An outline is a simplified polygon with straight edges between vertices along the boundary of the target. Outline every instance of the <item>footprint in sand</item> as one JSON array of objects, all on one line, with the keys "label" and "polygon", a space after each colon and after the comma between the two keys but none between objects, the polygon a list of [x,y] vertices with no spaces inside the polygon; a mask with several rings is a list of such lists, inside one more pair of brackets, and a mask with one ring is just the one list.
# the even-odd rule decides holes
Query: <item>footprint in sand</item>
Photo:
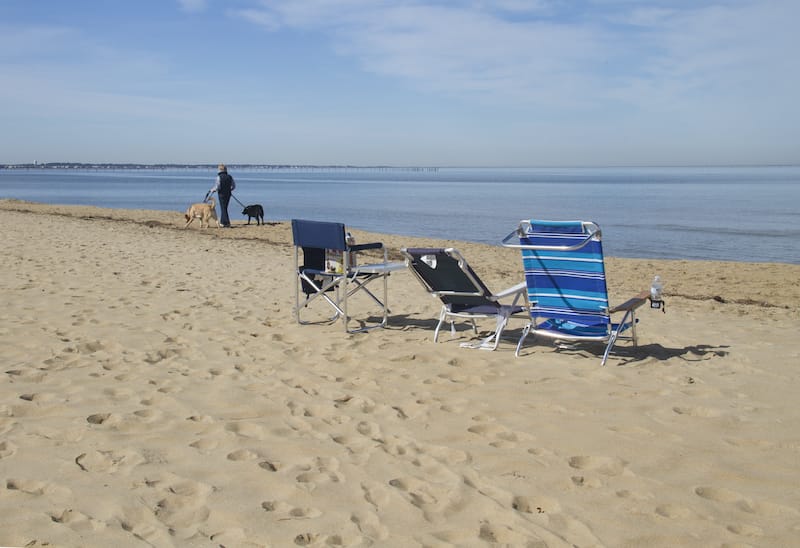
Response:
[{"label": "footprint in sand", "polygon": [[440,498],[435,495],[443,493],[435,493],[436,487],[428,482],[412,477],[391,479],[388,484],[407,494],[410,501],[415,506],[420,507],[436,505]]},{"label": "footprint in sand", "polygon": [[91,424],[100,425],[112,425],[117,424],[121,421],[121,417],[118,416],[111,413],[97,413],[91,415],[86,418],[86,421]]},{"label": "footprint in sand", "polygon": [[319,536],[321,535],[314,533],[303,533],[296,536],[294,540],[294,543],[299,546],[306,546],[319,541],[325,540]]},{"label": "footprint in sand", "polygon": [[530,545],[531,541],[528,531],[522,532],[518,532],[508,525],[500,524],[494,524],[485,520],[481,525],[479,532],[478,538],[493,545],[518,546]]},{"label": "footprint in sand", "polygon": [[731,532],[741,536],[756,537],[760,537],[764,535],[763,529],[755,525],[738,523],[730,525],[726,528]]},{"label": "footprint in sand", "polygon": [[676,414],[702,418],[715,418],[721,416],[722,412],[717,409],[698,406],[677,406],[672,409]]},{"label": "footprint in sand", "polygon": [[50,403],[57,400],[57,398],[54,394],[48,393],[26,393],[20,395],[19,398],[25,401],[31,402],[39,404],[45,404]]},{"label": "footprint in sand", "polygon": [[702,498],[719,503],[735,505],[741,511],[752,514],[782,517],[795,519],[800,516],[800,512],[794,508],[766,501],[756,501],[749,499],[734,491],[724,488],[706,486],[702,486],[695,489],[695,493]]},{"label": "footprint in sand", "polygon": [[241,449],[231,452],[227,455],[227,459],[236,462],[242,462],[256,460],[262,456],[258,453],[249,449]]},{"label": "footprint in sand", "polygon": [[135,392],[133,390],[126,388],[108,388],[102,391],[104,395],[113,400],[118,402],[130,400],[131,398],[135,396]]},{"label": "footprint in sand", "polygon": [[120,520],[120,525],[123,530],[152,546],[173,546],[175,543],[174,535],[178,531],[167,531],[154,515],[153,510],[140,506],[123,508]]},{"label": "footprint in sand", "polygon": [[370,482],[370,484],[364,483],[361,484],[361,488],[363,493],[364,499],[379,511],[389,503],[391,494],[389,490],[382,484],[374,482]]},{"label": "footprint in sand", "polygon": [[331,437],[332,441],[346,448],[349,452],[351,457],[351,461],[356,464],[363,464],[369,457],[373,450],[379,446],[379,442],[367,437],[354,435],[343,434],[341,435],[335,435]]},{"label": "footprint in sand", "polygon": [[10,490],[15,490],[32,495],[40,496],[44,494],[47,484],[44,482],[33,480],[25,480],[9,479],[6,483],[6,488]]},{"label": "footprint in sand", "polygon": [[310,463],[306,465],[302,465],[298,467],[301,471],[295,478],[298,483],[308,491],[312,491],[319,485],[330,483],[336,483],[344,481],[344,476],[338,471],[339,467],[339,460],[333,457],[317,457]]},{"label": "footprint in sand", "polygon": [[377,423],[369,421],[361,421],[356,425],[356,429],[358,433],[373,440],[377,442],[383,442],[383,435],[380,427]]},{"label": "footprint in sand", "polygon": [[273,514],[275,518],[279,520],[290,519],[310,519],[322,515],[322,512],[315,508],[308,508],[294,507],[283,501],[264,501],[261,506],[264,510]]},{"label": "footprint in sand", "polygon": [[533,498],[525,496],[514,496],[511,502],[511,507],[518,512],[532,514],[553,514],[561,511],[561,507],[557,500],[548,497],[540,496]]},{"label": "footprint in sand", "polygon": [[598,488],[603,486],[603,483],[597,478],[587,477],[580,475],[571,476],[572,483],[578,487],[583,487]]},{"label": "footprint in sand", "polygon": [[463,496],[463,486],[469,484],[453,474],[451,478],[443,478],[435,484],[424,478],[408,476],[393,479],[389,481],[389,485],[394,488],[412,505],[419,509],[423,514],[424,519],[432,523],[442,521],[449,509],[461,507],[464,503]]},{"label": "footprint in sand", "polygon": [[702,498],[716,502],[725,503],[735,503],[743,499],[741,495],[735,492],[725,488],[707,487],[697,487],[694,492]]},{"label": "footprint in sand", "polygon": [[468,375],[455,372],[449,372],[445,373],[442,373],[438,375],[440,379],[454,383],[475,386],[480,386],[485,384],[484,379],[479,375]]},{"label": "footprint in sand", "polygon": [[592,471],[609,476],[616,476],[621,474],[626,470],[627,462],[617,457],[589,456],[573,456],[568,461],[569,466],[575,469],[581,470]]},{"label": "footprint in sand", "polygon": [[99,341],[86,341],[88,342],[83,342],[76,345],[75,350],[78,353],[87,354],[91,354],[99,351],[105,349],[105,345]]},{"label": "footprint in sand", "polygon": [[483,423],[471,426],[467,430],[470,432],[492,440],[488,445],[498,448],[511,448],[515,447],[520,438],[517,434],[500,424],[490,422],[488,423]]},{"label": "footprint in sand", "polygon": [[14,490],[34,496],[45,496],[57,502],[70,500],[73,495],[69,488],[51,483],[36,480],[20,479],[8,479],[5,487],[9,490]]},{"label": "footprint in sand", "polygon": [[387,539],[389,536],[389,529],[381,523],[379,518],[375,514],[364,512],[353,514],[349,520],[356,526],[358,530],[366,539],[369,539],[373,542]]},{"label": "footprint in sand", "polygon": [[182,357],[185,352],[181,349],[165,348],[167,349],[161,349],[154,352],[148,352],[143,360],[147,363],[153,365],[157,364],[165,360],[176,357]]},{"label": "footprint in sand", "polygon": [[58,513],[51,513],[50,516],[53,522],[68,526],[73,530],[79,533],[91,533],[99,531],[105,528],[106,524],[102,522],[73,509],[66,509]]},{"label": "footprint in sand", "polygon": [[684,506],[673,504],[663,504],[655,507],[655,513],[663,517],[674,519],[686,519],[690,518],[695,514],[692,510]]},{"label": "footprint in sand", "polygon": [[75,463],[85,472],[104,473],[115,473],[120,472],[127,473],[136,466],[144,462],[145,459],[140,455],[131,451],[98,451],[94,450],[80,455],[75,459]]},{"label": "footprint in sand", "polygon": [[47,373],[38,370],[18,369],[6,370],[6,374],[21,381],[36,383],[42,382],[47,375]]},{"label": "footprint in sand", "polygon": [[174,476],[169,475],[163,478],[148,481],[147,485],[159,491],[162,498],[156,503],[154,514],[158,521],[170,528],[170,532],[183,539],[190,538],[196,534],[200,526],[206,522],[210,515],[210,510],[206,505],[208,497],[213,491],[213,487],[207,484]]},{"label": "footprint in sand", "polygon": [[159,421],[163,417],[163,413],[156,409],[142,409],[133,412],[133,415],[143,422],[147,423],[151,423]]},{"label": "footprint in sand", "polygon": [[219,531],[210,535],[210,539],[214,542],[214,546],[224,547],[231,546],[257,546],[253,543],[249,543],[246,532],[241,528],[235,527]]},{"label": "footprint in sand", "polygon": [[256,424],[244,422],[237,422],[235,423],[230,423],[226,425],[226,430],[227,430],[243,437],[261,440],[265,438],[266,436],[264,429],[260,426]]},{"label": "footprint in sand", "polygon": [[206,453],[212,451],[218,447],[219,443],[218,439],[210,438],[201,438],[189,444],[189,446],[194,448],[202,453]]},{"label": "footprint in sand", "polygon": [[0,459],[8,457],[14,455],[18,449],[16,445],[9,441],[0,442]]},{"label": "footprint in sand", "polygon": [[352,409],[366,414],[371,413],[375,410],[376,404],[372,399],[355,396],[344,396],[335,400],[334,401],[335,407]]}]

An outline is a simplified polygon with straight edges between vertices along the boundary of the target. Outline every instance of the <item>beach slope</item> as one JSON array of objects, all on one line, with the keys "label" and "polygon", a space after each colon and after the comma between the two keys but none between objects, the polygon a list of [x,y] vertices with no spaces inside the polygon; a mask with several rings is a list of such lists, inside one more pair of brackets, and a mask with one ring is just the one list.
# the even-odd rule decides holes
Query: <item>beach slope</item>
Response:
[{"label": "beach slope", "polygon": [[[0,545],[9,546],[615,546],[792,546],[800,536],[800,408],[795,401],[800,390],[800,265],[608,259],[610,292],[619,301],[647,288],[654,273],[666,280],[667,313],[646,309],[640,315],[640,347],[621,346],[602,368],[598,348],[563,350],[530,339],[520,359],[514,357],[514,340],[503,341],[495,353],[458,347],[472,335],[464,326],[431,342],[439,306],[407,271],[389,277],[390,326],[364,334],[345,335],[340,324],[300,326],[293,320],[293,251],[288,223],[184,230],[182,212],[114,210],[0,200],[0,226],[5,240],[0,289]],[[457,246],[491,289],[498,290],[521,281],[520,258],[514,250],[455,241],[446,242],[353,232],[358,242],[384,240],[396,261],[400,246]],[[523,322],[515,322],[507,333],[518,338]]]}]

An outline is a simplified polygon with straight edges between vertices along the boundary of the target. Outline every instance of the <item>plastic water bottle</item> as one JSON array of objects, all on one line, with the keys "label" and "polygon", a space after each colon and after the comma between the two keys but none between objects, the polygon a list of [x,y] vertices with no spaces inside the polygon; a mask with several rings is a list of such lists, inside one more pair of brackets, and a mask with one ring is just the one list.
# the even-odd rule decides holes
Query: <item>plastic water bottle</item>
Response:
[{"label": "plastic water bottle", "polygon": [[659,275],[656,275],[653,280],[651,285],[650,292],[651,307],[656,309],[661,308],[663,301],[662,297],[663,285]]},{"label": "plastic water bottle", "polygon": [[[357,252],[349,252],[348,259],[348,267],[351,269],[356,267],[356,263],[357,259],[356,260]],[[355,239],[350,232],[346,232],[346,243],[348,247],[356,244]]]}]

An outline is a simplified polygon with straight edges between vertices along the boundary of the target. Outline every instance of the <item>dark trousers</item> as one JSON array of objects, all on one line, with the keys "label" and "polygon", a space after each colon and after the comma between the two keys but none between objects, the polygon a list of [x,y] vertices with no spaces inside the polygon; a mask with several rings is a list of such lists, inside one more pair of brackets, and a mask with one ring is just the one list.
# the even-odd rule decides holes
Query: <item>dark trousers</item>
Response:
[{"label": "dark trousers", "polygon": [[228,207],[231,196],[231,194],[217,193],[220,201],[220,221],[221,225],[225,226],[229,226],[230,222],[228,212]]}]

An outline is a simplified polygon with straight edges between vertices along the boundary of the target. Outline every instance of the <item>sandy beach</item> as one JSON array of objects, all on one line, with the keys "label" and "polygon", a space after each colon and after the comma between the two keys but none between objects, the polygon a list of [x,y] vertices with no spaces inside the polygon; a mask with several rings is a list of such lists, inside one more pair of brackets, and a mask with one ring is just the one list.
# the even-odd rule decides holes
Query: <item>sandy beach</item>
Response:
[{"label": "sandy beach", "polygon": [[[458,346],[472,337],[466,327],[431,341],[440,306],[407,271],[389,277],[389,327],[348,336],[338,324],[301,326],[293,320],[294,280],[291,229],[285,222],[257,226],[235,221],[233,230],[184,228],[182,212],[117,210],[0,200],[0,224],[4,238],[0,327],[0,546],[338,546],[715,547],[800,545],[800,343],[800,265],[608,258],[608,279],[613,303],[646,289],[655,273],[665,279],[666,313],[648,309],[639,314],[639,348],[621,345],[602,368],[599,348],[565,351],[530,339],[519,359],[513,353],[523,322],[511,323],[507,340],[493,353]],[[383,241],[396,262],[403,246],[457,246],[490,288],[497,291],[522,281],[520,254],[504,247],[353,232],[358,242]]]}]

